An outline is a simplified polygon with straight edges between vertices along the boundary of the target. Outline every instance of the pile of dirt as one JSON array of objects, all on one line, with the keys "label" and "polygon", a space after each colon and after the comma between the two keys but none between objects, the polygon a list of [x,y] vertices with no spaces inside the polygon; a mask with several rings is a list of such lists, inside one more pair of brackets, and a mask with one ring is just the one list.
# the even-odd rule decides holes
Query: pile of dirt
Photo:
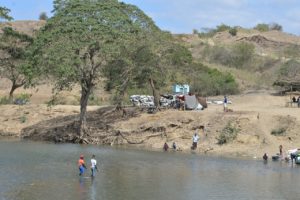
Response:
[{"label": "pile of dirt", "polygon": [[268,39],[268,38],[262,35],[253,35],[251,36],[243,37],[236,40],[237,41],[244,41],[249,42],[265,50],[273,51],[277,51],[280,49],[282,50],[290,47],[293,46],[293,48],[298,48],[300,47],[299,45],[286,42],[271,40],[273,39]]}]

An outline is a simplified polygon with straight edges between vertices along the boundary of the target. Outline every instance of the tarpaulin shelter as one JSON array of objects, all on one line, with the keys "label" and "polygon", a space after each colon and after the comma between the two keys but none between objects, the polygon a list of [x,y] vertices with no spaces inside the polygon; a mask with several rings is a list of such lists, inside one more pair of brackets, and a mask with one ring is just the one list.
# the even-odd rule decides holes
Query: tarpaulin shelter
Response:
[{"label": "tarpaulin shelter", "polygon": [[190,110],[202,109],[203,107],[199,103],[195,95],[186,95],[184,96],[185,102],[185,109]]}]

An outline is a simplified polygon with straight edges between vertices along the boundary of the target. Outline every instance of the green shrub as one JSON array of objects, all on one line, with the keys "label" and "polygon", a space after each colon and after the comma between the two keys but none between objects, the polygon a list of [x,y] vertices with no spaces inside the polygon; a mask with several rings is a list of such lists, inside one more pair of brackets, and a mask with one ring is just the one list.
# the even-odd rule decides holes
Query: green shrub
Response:
[{"label": "green shrub", "polygon": [[271,135],[279,136],[284,135],[286,134],[287,128],[283,127],[277,129],[273,129],[271,132]]},{"label": "green shrub", "polygon": [[269,25],[269,29],[272,30],[282,31],[282,29],[283,29],[281,25],[277,23],[272,23],[270,24]]},{"label": "green shrub", "polygon": [[222,64],[223,65],[230,66],[232,62],[233,58],[233,56],[230,50],[230,49],[227,48],[223,46],[213,46],[215,47],[211,47],[209,51],[209,60],[214,63]]},{"label": "green shrub", "polygon": [[281,66],[279,71],[277,79],[274,83],[274,85],[280,86],[286,89],[290,89],[290,83],[286,80],[291,80],[296,83],[298,82],[299,84],[299,80],[297,78],[297,74],[300,74],[300,62],[299,62],[295,60],[289,60]]},{"label": "green shrub", "polygon": [[215,30],[215,32],[223,32],[231,29],[231,27],[227,25],[223,24],[221,24],[217,26]]},{"label": "green shrub", "polygon": [[295,45],[291,45],[287,47],[283,50],[283,56],[290,58],[295,58],[300,57],[300,45],[299,45],[293,44]]},{"label": "green shrub", "polygon": [[258,24],[253,28],[261,32],[266,32],[270,30],[269,27],[269,25],[267,24],[261,23],[263,24]]},{"label": "green shrub", "polygon": [[199,33],[198,34],[199,37],[213,37],[216,33],[221,32],[227,31],[231,29],[231,27],[227,25],[223,24],[219,24],[221,25],[216,26],[216,28],[204,28],[202,29],[203,31]]},{"label": "green shrub", "polygon": [[15,103],[17,101],[25,102],[23,103],[28,103],[30,101],[31,95],[31,94],[26,93],[22,93],[17,95],[16,95],[14,99],[15,99]]},{"label": "green shrub", "polygon": [[239,69],[244,68],[249,65],[254,57],[255,53],[255,46],[252,44],[245,42],[240,42],[228,47],[222,46],[217,46],[207,47],[203,50],[206,52],[202,55],[208,58],[209,62],[216,63],[224,65],[231,67],[234,67]]},{"label": "green shrub", "polygon": [[189,75],[191,89],[193,92],[203,96],[208,96],[226,94],[235,94],[239,92],[238,87],[238,85],[235,80],[233,76],[229,73],[223,73],[216,69],[211,69],[205,66],[198,64],[193,64],[196,65],[191,67],[195,73]]},{"label": "green shrub", "polygon": [[54,94],[49,101],[46,102],[47,106],[49,107],[57,105],[67,105],[67,101],[66,100],[63,96],[58,94]]},{"label": "green shrub", "polygon": [[228,32],[233,36],[236,36],[237,34],[237,29],[235,28],[230,28]]},{"label": "green shrub", "polygon": [[236,139],[237,135],[238,135],[239,129],[238,129],[232,125],[233,124],[229,122],[221,132],[217,138],[218,144],[221,145],[228,143]]},{"label": "green shrub", "polygon": [[232,47],[232,61],[230,64],[234,67],[239,68],[243,68],[247,65],[246,64],[250,62],[254,56],[255,50],[255,46],[252,44],[245,42],[241,42],[236,44]]},{"label": "green shrub", "polygon": [[282,26],[277,23],[273,23],[269,24],[261,23],[263,24],[258,24],[253,28],[261,32],[266,32],[272,30],[282,31],[283,27],[282,29]]},{"label": "green shrub", "polygon": [[102,105],[107,104],[110,102],[106,102],[103,98],[99,98],[99,97],[92,93],[89,97],[88,105],[95,105],[99,106]]},{"label": "green shrub", "polygon": [[48,20],[48,17],[46,12],[42,12],[41,14],[40,12],[39,19],[40,20],[46,20],[44,21]]},{"label": "green shrub", "polygon": [[5,97],[1,97],[0,100],[0,105],[3,105],[10,104],[10,101],[8,97],[4,96]]},{"label": "green shrub", "polygon": [[21,123],[25,123],[27,121],[27,117],[24,115],[22,115],[19,119]]}]

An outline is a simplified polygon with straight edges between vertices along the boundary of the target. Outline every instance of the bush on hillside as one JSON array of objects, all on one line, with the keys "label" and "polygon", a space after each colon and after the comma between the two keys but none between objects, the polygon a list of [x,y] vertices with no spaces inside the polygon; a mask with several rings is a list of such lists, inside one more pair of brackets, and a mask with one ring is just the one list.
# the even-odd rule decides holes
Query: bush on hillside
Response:
[{"label": "bush on hillside", "polygon": [[207,61],[212,63],[216,63],[224,65],[229,66],[232,60],[232,57],[231,52],[229,48],[224,46],[206,46],[203,51],[203,54],[202,54]]},{"label": "bush on hillside", "polygon": [[[283,89],[290,90],[293,85],[297,87],[300,83],[300,62],[299,62],[296,60],[289,60],[281,66],[280,70],[279,70],[277,79],[274,83],[274,85],[282,87]],[[294,87],[293,89],[295,89]]]},{"label": "bush on hillside", "polygon": [[273,30],[282,31],[283,27],[282,29],[282,26],[277,23],[273,23],[269,24],[261,23],[262,24],[258,24],[253,28],[261,32],[265,32]]},{"label": "bush on hillside", "polygon": [[283,50],[283,56],[289,58],[295,58],[300,57],[300,45],[294,44],[292,45],[291,45],[287,47]]},{"label": "bush on hillside", "polygon": [[224,128],[216,139],[217,139],[219,145],[222,145],[230,142],[236,139],[239,131],[239,129],[235,127],[232,123],[229,122]]},{"label": "bush on hillside", "polygon": [[202,32],[198,33],[198,36],[201,37],[213,37],[216,33],[221,32],[228,31],[232,29],[236,29],[224,24],[219,24],[221,25],[216,26],[216,28],[202,28]]},{"label": "bush on hillside", "polygon": [[232,35],[230,36],[236,36],[237,34],[237,29],[235,28],[230,28],[228,32],[230,32],[228,33]]},{"label": "bush on hillside", "polygon": [[261,23],[263,24],[258,24],[253,28],[261,32],[265,32],[269,31],[269,25],[267,24]]},{"label": "bush on hillside", "polygon": [[215,32],[223,32],[231,29],[231,27],[227,25],[223,24],[221,24],[217,26],[215,30]]},{"label": "bush on hillside", "polygon": [[229,73],[223,73],[219,71],[216,69],[211,69],[204,66],[198,64],[198,69],[193,68],[194,73],[189,77],[190,79],[191,89],[193,92],[198,94],[202,96],[209,96],[218,95],[231,94],[235,94],[239,92],[238,85],[235,80],[233,76]]},{"label": "bush on hillside", "polygon": [[283,29],[281,25],[277,23],[273,23],[269,24],[269,29],[272,30],[282,31]]},{"label": "bush on hillside", "polygon": [[221,64],[226,66],[233,67],[240,69],[247,67],[250,63],[254,56],[255,50],[255,46],[252,44],[245,42],[241,42],[237,43],[232,46],[227,47],[223,46],[207,46],[205,50],[204,51],[204,55],[207,59],[209,62]]},{"label": "bush on hillside", "polygon": [[256,56],[252,59],[251,66],[252,64],[251,69],[252,67],[253,71],[257,71],[261,73],[262,73],[271,68],[277,66],[281,64],[281,63],[280,59],[276,59],[271,57],[266,57]]},{"label": "bush on hillside", "polygon": [[232,51],[232,61],[231,65],[237,68],[244,68],[246,64],[250,62],[254,55],[255,51],[255,46],[252,44],[245,42],[241,42],[236,44],[232,47],[231,53]]},{"label": "bush on hillside", "polygon": [[282,65],[279,72],[279,76],[282,78],[291,79],[295,78],[295,76],[300,74],[300,62],[299,62],[296,60],[290,60],[288,61]]}]

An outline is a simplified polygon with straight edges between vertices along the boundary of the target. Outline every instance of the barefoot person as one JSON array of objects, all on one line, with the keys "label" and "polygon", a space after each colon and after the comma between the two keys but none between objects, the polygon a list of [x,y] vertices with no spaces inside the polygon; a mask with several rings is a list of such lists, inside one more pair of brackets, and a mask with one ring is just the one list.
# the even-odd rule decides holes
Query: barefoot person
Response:
[{"label": "barefoot person", "polygon": [[95,177],[95,174],[97,170],[98,172],[97,163],[97,162],[95,158],[95,155],[92,155],[91,162],[91,176],[94,177]]},{"label": "barefoot person", "polygon": [[81,176],[84,172],[86,168],[85,164],[84,157],[83,155],[80,155],[80,159],[78,161],[79,172],[79,176]]}]

